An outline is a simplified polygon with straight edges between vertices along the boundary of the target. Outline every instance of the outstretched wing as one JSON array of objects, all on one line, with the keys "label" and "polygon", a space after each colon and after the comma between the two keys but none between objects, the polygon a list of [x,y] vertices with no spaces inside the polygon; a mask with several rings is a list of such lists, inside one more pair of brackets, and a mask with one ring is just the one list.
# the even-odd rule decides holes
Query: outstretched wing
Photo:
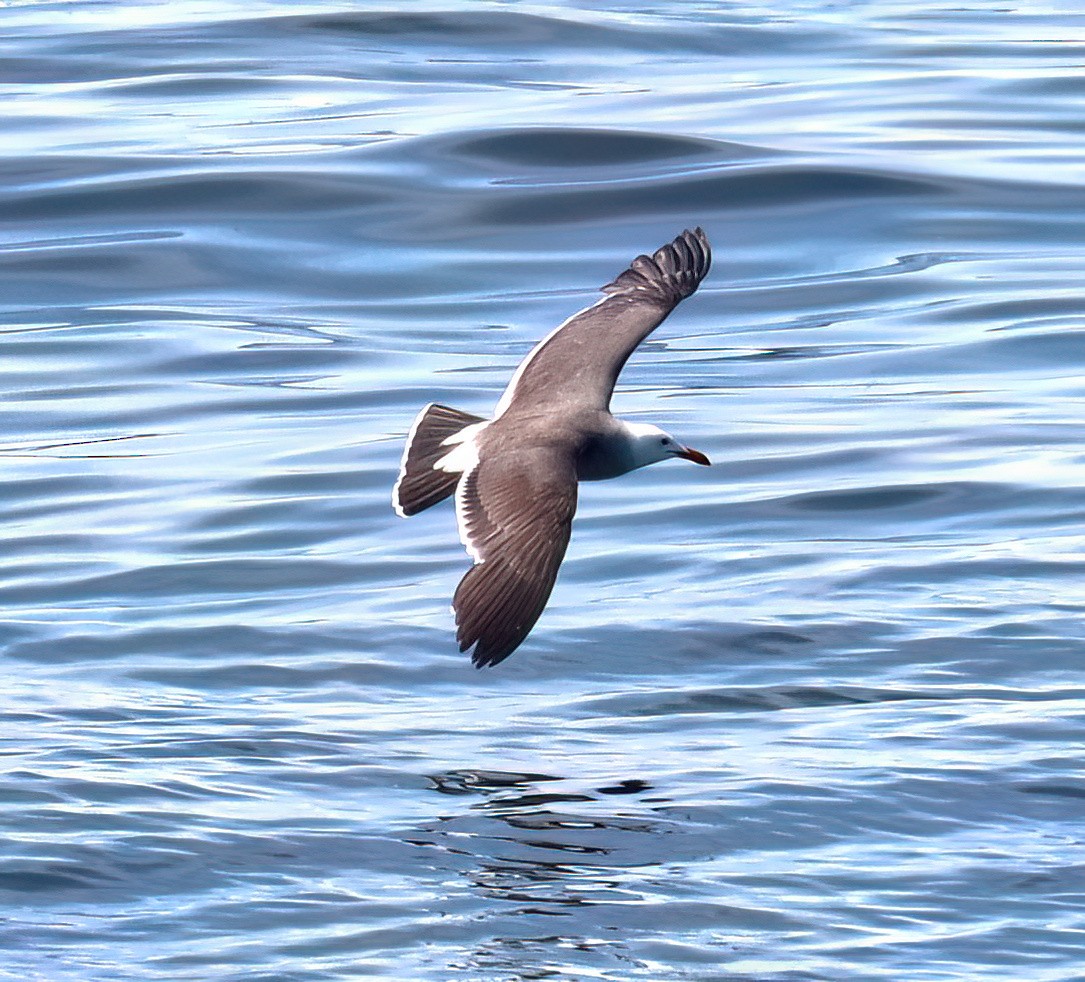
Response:
[{"label": "outstretched wing", "polygon": [[510,655],[523,642],[546,606],[568,543],[577,499],[576,467],[570,455],[554,448],[535,448],[510,451],[484,460],[464,474],[455,494],[461,539],[475,563],[458,585],[453,601],[460,651],[475,647],[471,658],[476,667],[495,665]]},{"label": "outstretched wing", "polygon": [[618,375],[632,352],[667,316],[680,301],[692,294],[710,269],[711,253],[707,238],[700,228],[685,232],[650,256],[640,255],[616,279],[602,288],[606,296],[594,305],[572,316],[533,349],[518,369],[498,404],[496,416],[515,406],[562,405],[570,408],[607,409]]}]

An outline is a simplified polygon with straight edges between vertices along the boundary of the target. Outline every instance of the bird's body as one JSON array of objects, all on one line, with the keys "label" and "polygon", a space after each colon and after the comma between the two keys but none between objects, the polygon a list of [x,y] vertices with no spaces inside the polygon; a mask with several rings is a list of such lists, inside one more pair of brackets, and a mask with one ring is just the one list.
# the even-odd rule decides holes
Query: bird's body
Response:
[{"label": "bird's body", "polygon": [[608,406],[617,377],[630,354],[681,300],[693,293],[709,269],[711,252],[702,230],[687,231],[650,257],[640,256],[604,289],[604,299],[567,320],[539,343],[519,366],[489,421],[434,403],[422,410],[409,433],[392,502],[399,515],[413,515],[454,493],[461,540],[474,563],[457,588],[453,602],[461,652],[473,647],[472,660],[477,667],[499,663],[518,647],[539,617],[550,594],[569,539],[579,480],[605,480],[674,456],[707,465],[708,459],[654,426],[627,422],[611,415]]}]

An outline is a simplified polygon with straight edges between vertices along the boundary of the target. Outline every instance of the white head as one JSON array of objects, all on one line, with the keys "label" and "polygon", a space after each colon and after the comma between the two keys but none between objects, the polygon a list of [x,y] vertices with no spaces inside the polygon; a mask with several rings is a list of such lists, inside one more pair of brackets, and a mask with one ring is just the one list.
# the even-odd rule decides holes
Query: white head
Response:
[{"label": "white head", "polygon": [[629,438],[629,447],[632,457],[630,470],[675,457],[686,459],[702,465],[709,465],[709,459],[701,452],[682,445],[672,436],[654,425],[622,421]]}]

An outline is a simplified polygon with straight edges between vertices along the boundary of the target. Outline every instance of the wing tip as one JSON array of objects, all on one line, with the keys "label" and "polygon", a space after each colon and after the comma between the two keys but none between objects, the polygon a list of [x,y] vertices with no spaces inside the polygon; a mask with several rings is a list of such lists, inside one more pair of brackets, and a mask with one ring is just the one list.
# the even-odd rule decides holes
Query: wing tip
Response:
[{"label": "wing tip", "polygon": [[496,666],[513,654],[527,638],[543,611],[556,578],[557,564],[545,566],[536,571],[537,575],[526,579],[512,566],[498,558],[491,562],[477,563],[467,571],[454,593],[452,606],[457,629],[456,639],[460,652],[471,651],[471,662],[477,668]]},{"label": "wing tip", "polygon": [[620,275],[601,288],[606,294],[649,298],[672,307],[695,292],[711,267],[711,249],[707,236],[699,225],[691,229],[686,229],[672,241],[662,246],[651,255],[638,255]]},{"label": "wing tip", "polygon": [[513,652],[501,653],[480,651],[481,645],[477,645],[471,656],[471,664],[477,670],[494,667],[506,659]]},{"label": "wing tip", "polygon": [[459,651],[465,653],[472,649],[470,653],[470,660],[473,667],[478,670],[495,666],[510,656],[521,644],[523,639],[519,640],[510,647],[507,643],[501,646],[490,645],[477,629],[470,633],[465,630],[465,626],[460,620],[458,611],[453,606],[453,611],[457,618],[458,625],[457,640]]}]

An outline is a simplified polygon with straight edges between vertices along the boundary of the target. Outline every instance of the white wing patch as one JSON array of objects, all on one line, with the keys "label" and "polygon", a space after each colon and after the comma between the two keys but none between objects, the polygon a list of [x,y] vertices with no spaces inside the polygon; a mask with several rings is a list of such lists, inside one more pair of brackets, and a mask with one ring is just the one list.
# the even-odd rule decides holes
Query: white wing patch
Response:
[{"label": "white wing patch", "polygon": [[434,469],[450,473],[465,473],[477,466],[479,458],[476,436],[489,424],[489,420],[468,426],[442,441],[441,446],[451,446],[450,451],[434,463]]},{"label": "white wing patch", "polygon": [[468,528],[466,490],[469,476],[478,468],[480,460],[477,439],[478,434],[488,425],[489,420],[467,427],[443,441],[441,446],[451,446],[450,451],[436,462],[433,467],[449,473],[460,473],[461,477],[456,487],[454,501],[460,540],[469,555],[476,564],[483,561],[478,545],[472,541]]},{"label": "white wing patch", "polygon": [[465,470],[456,488],[455,497],[455,507],[460,540],[469,556],[476,565],[484,561],[478,546],[471,538],[469,530],[466,491],[469,478],[478,465],[477,452],[474,463],[470,469]]}]

